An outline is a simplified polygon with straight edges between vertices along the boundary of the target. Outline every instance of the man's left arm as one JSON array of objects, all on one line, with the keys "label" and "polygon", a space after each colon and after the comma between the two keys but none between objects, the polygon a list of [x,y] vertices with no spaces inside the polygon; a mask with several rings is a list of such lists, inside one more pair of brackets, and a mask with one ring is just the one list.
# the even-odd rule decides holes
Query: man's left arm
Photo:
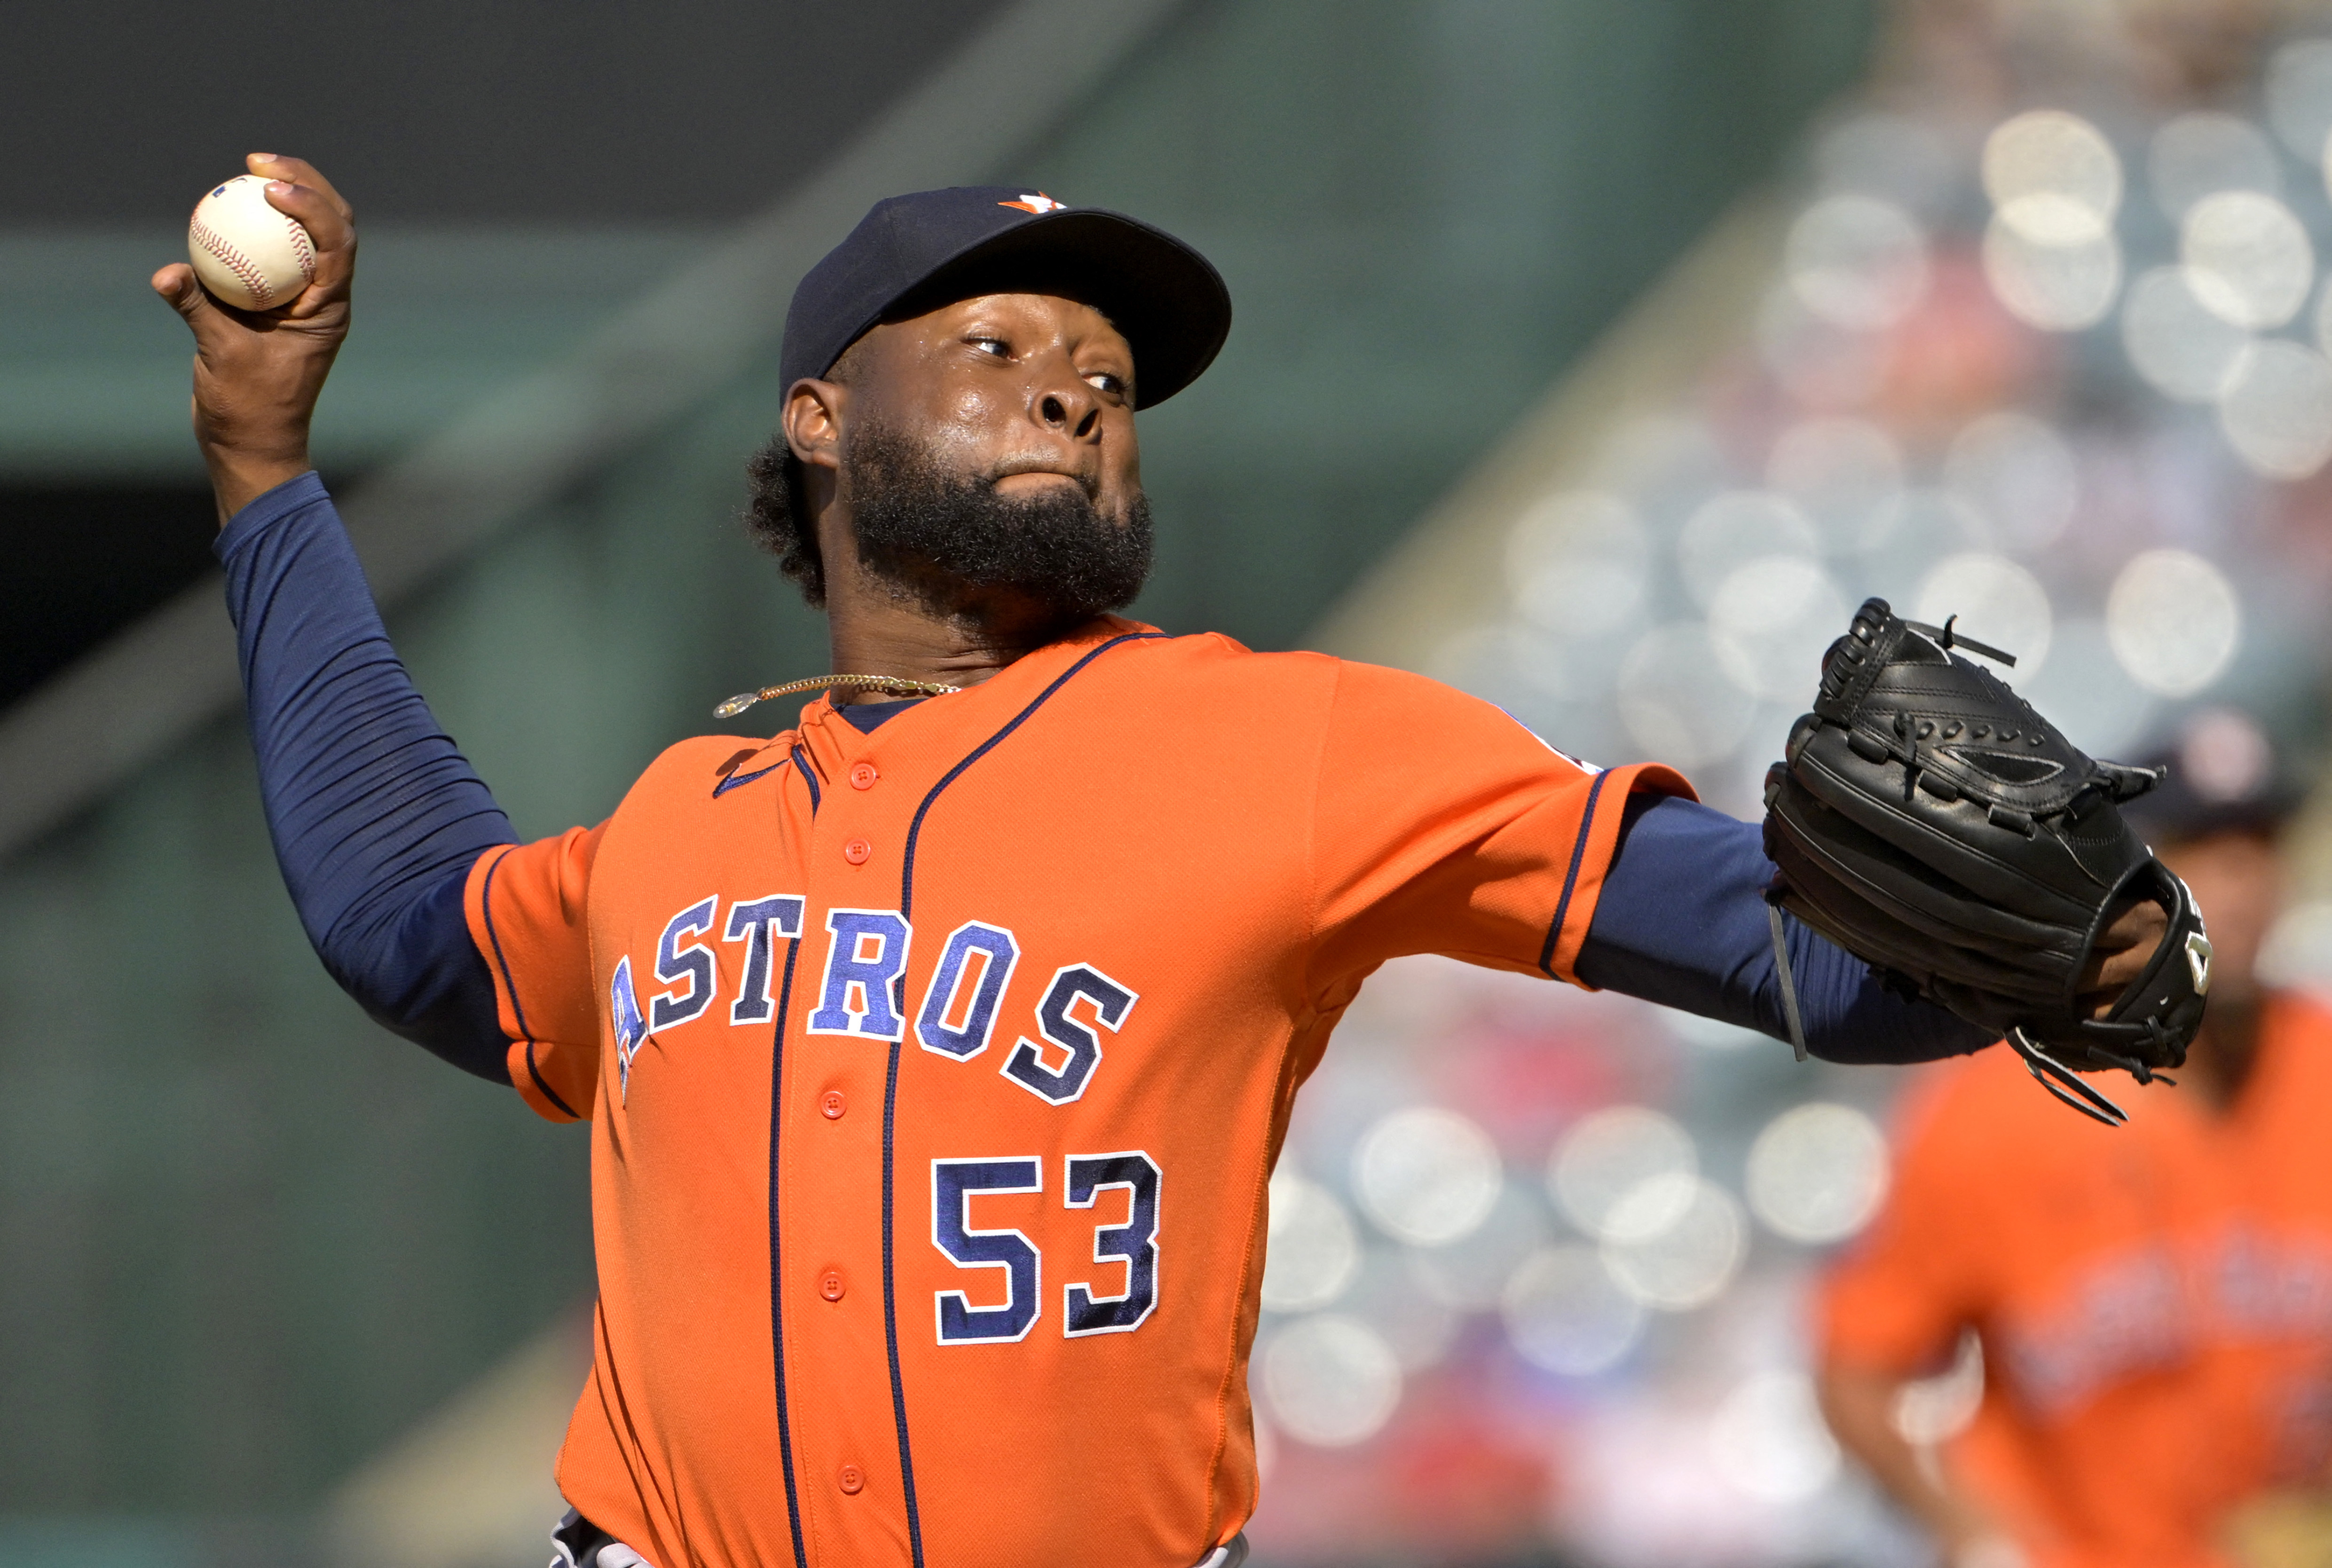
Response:
[{"label": "man's left arm", "polygon": [[[1314,904],[1314,987],[1325,998],[1391,956],[1425,951],[1610,990],[1789,1038],[1764,893],[1773,875],[1756,828],[1698,805],[1682,777],[1656,764],[1599,770],[1559,753],[1500,709],[1415,674],[1348,662],[1339,664],[1317,768],[1311,877]],[[1791,918],[1783,923],[1811,1048],[1839,1061],[1915,1061],[1975,1051],[1994,1038],[1936,1006],[1907,1001],[1884,990],[1859,961]]]},{"label": "man's left arm", "polygon": [[[1640,794],[1631,798],[1573,971],[1582,982],[1789,1039],[1790,1034],[1766,896],[1775,868],[1763,852],[1762,830],[1687,798]],[[1969,1054],[1993,1043],[1998,1037],[1936,1005],[1907,998],[1881,984],[1868,965],[1786,913],[1782,924],[1803,1031],[1811,1054],[1841,1063],[1912,1062]]]}]

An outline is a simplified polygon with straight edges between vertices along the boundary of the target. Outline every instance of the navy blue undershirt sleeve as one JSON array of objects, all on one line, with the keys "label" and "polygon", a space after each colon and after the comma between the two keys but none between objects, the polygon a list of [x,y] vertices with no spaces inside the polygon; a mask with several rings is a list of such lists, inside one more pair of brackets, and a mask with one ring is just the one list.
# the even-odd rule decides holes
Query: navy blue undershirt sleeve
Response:
[{"label": "navy blue undershirt sleeve", "polygon": [[356,556],[325,488],[312,473],[268,492],[238,512],[214,545],[225,569],[265,812],[282,874],[303,926],[329,972],[376,1020],[464,1069],[497,1083],[510,1083],[491,976],[467,930],[463,901],[468,870],[484,850],[517,841],[505,815],[432,715],[388,641]]},{"label": "navy blue undershirt sleeve", "polygon": [[[1764,893],[1775,872],[1763,852],[1761,828],[1681,798],[1639,795],[1629,802],[1620,839],[1574,969],[1585,983],[1788,1038]],[[1907,999],[1881,986],[1867,965],[1792,916],[1784,915],[1785,935],[1809,1051],[1841,1063],[1905,1063],[1968,1054],[1993,1043],[1995,1036],[1933,1004]]]}]

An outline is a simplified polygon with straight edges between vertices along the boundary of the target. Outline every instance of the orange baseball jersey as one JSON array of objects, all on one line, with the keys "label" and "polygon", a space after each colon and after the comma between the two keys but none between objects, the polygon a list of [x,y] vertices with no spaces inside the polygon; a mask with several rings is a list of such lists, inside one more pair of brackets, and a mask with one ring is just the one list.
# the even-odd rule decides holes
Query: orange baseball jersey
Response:
[{"label": "orange baseball jersey", "polygon": [[661,1568],[1094,1562],[1187,1568],[1239,1531],[1257,1498],[1245,1366],[1257,1320],[1267,1180],[1295,1094],[1365,976],[1391,956],[1427,951],[1568,980],[1633,790],[1687,793],[1665,769],[1591,770],[1557,754],[1497,709],[1419,677],[1312,655],[1255,655],[1218,636],[1179,638],[1110,617],[961,693],[933,698],[863,733],[820,698],[795,729],[741,753],[734,736],[687,741],[660,757],[602,827],[483,856],[468,884],[470,926],[495,976],[513,1080],[543,1115],[590,1118],[599,1296],[596,1362],[559,1465],[561,1491],[586,1515]]},{"label": "orange baseball jersey", "polygon": [[2033,1088],[2016,1057],[2002,1050],[1936,1067],[1902,1121],[1897,1186],[1880,1219],[1828,1278],[1821,1306],[1828,1354],[1844,1363],[1907,1372],[1946,1354],[1964,1325],[1982,1334],[1987,1385],[1978,1416],[1948,1455],[1955,1471],[2017,1530],[2040,1568],[2194,1568],[2221,1564],[2213,1539],[2230,1506],[2274,1486],[2322,1483],[2332,1446],[2332,1171],[2323,1130],[2332,1113],[2332,1012],[2289,995],[2270,1002],[2255,1070],[2228,1114],[2214,1117],[2190,1091],[2156,1085],[2135,1093],[2126,1129],[2071,1117]]}]

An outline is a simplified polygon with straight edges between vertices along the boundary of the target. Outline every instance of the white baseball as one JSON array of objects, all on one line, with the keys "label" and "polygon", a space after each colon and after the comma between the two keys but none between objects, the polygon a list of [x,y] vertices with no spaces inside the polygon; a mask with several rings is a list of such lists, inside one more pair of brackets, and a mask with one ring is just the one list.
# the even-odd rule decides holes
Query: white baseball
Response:
[{"label": "white baseball", "polygon": [[194,209],[188,236],[190,259],[199,282],[217,299],[245,311],[263,311],[287,303],[300,293],[314,276],[316,252],[304,226],[266,202],[263,178],[247,174],[232,178],[209,192]]}]

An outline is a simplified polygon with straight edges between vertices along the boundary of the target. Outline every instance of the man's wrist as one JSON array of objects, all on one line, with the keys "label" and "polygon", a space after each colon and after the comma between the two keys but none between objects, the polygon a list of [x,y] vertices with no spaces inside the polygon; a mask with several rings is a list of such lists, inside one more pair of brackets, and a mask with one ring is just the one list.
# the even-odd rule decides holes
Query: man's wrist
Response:
[{"label": "man's wrist", "polygon": [[241,453],[209,447],[205,454],[215,496],[218,525],[223,530],[231,519],[258,497],[312,470],[304,444],[295,450],[270,454]]}]

